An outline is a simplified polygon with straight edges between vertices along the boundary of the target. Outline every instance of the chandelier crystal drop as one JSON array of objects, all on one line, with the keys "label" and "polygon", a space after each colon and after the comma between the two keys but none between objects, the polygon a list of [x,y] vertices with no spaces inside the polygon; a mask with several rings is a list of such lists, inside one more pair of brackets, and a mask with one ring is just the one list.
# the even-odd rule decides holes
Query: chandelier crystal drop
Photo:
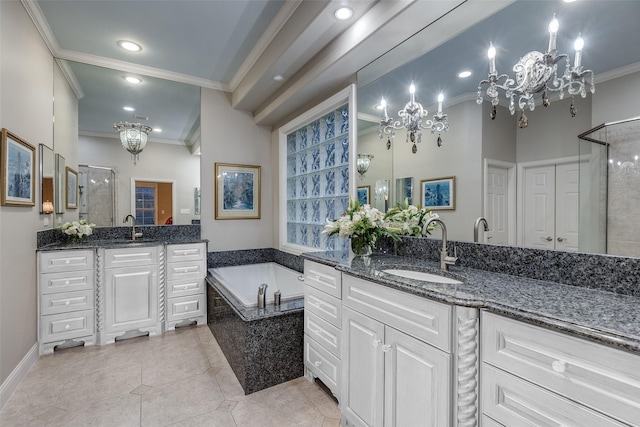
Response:
[{"label": "chandelier crystal drop", "polygon": [[148,135],[152,130],[151,127],[138,123],[119,122],[121,123],[114,124],[114,128],[119,132],[121,144],[125,149],[131,153],[134,165],[136,165],[140,154],[146,146]]},{"label": "chandelier crystal drop", "polygon": [[[542,103],[545,107],[550,106],[549,93],[559,92],[559,99],[564,99],[565,91],[572,96],[579,94],[584,99],[587,95],[587,85],[592,95],[595,91],[593,70],[584,69],[581,64],[584,41],[580,34],[574,44],[575,54],[573,66],[567,54],[562,54],[557,51],[556,45],[559,23],[554,14],[548,28],[550,36],[548,48],[545,53],[533,51],[527,53],[512,67],[516,77],[511,77],[506,74],[498,75],[495,62],[496,50],[492,42],[488,51],[489,65],[489,74],[487,79],[481,81],[478,87],[477,103],[481,105],[484,99],[483,92],[483,86],[487,86],[485,93],[493,107],[490,118],[495,119],[496,113],[495,108],[498,104],[500,91],[504,91],[504,95],[509,101],[509,110],[512,116],[516,110],[516,103],[521,112],[521,117],[517,125],[523,128],[528,126],[528,118],[523,114],[526,107],[532,112],[535,108],[535,96],[541,93]],[[558,77],[558,64],[563,58],[565,62],[564,72]],[[570,108],[571,117],[574,117],[577,111],[573,101]],[[585,80],[590,75],[590,81]]]},{"label": "chandelier crystal drop", "polygon": [[[429,130],[432,134],[436,133],[448,132],[449,126],[447,114],[442,113],[442,105],[444,98],[442,92],[438,97],[438,112],[430,119],[422,120],[428,117],[428,112],[420,103],[415,101],[415,94],[416,90],[415,86],[412,82],[409,88],[410,96],[410,100],[405,104],[404,108],[398,111],[399,120],[395,120],[388,116],[386,100],[382,97],[380,105],[384,115],[380,122],[379,137],[381,140],[386,135],[391,137],[395,137],[395,130],[406,129],[407,131],[406,142],[412,142],[412,153],[417,153],[417,143],[421,143],[422,135],[422,130]],[[386,148],[390,148],[389,140]]]}]

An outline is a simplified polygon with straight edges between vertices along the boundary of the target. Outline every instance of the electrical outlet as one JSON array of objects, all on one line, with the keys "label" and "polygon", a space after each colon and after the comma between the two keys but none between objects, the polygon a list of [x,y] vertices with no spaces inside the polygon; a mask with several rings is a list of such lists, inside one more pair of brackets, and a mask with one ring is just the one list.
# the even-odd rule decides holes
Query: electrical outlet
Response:
[{"label": "electrical outlet", "polygon": [[184,214],[187,215],[191,213],[189,208],[181,208],[180,210],[180,214]]},{"label": "electrical outlet", "polygon": [[45,217],[43,222],[45,227],[48,227],[49,225],[49,218],[47,217]]}]

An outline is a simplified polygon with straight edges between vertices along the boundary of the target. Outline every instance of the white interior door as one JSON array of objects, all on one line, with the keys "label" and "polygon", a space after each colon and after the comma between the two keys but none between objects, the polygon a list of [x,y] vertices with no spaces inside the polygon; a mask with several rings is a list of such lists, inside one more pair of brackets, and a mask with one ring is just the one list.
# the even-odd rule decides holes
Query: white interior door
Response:
[{"label": "white interior door", "polygon": [[578,251],[579,209],[579,163],[569,163],[556,165],[556,208],[555,241],[555,248],[567,251]]},{"label": "white interior door", "polygon": [[524,169],[524,173],[523,226],[523,242],[525,247],[533,247],[545,249],[554,249],[555,231],[555,165],[546,166],[530,167]]},{"label": "white interior door", "polygon": [[510,203],[514,203],[509,197],[509,170],[507,167],[495,166],[487,166],[487,178],[485,202],[485,217],[488,223],[489,231],[484,233],[480,232],[480,236],[484,236],[480,241],[484,243],[503,244],[510,244],[509,237],[509,209]]}]

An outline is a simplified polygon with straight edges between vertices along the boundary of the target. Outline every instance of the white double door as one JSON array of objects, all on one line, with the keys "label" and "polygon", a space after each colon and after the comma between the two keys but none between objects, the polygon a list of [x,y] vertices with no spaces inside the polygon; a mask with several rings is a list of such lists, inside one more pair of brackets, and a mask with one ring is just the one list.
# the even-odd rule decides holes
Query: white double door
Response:
[{"label": "white double door", "polygon": [[567,251],[578,251],[579,221],[579,164],[577,160],[562,160],[555,163],[521,165],[519,180],[521,184],[521,199],[519,204],[521,224],[519,236],[519,243],[526,247],[533,247],[547,249],[557,249]]}]

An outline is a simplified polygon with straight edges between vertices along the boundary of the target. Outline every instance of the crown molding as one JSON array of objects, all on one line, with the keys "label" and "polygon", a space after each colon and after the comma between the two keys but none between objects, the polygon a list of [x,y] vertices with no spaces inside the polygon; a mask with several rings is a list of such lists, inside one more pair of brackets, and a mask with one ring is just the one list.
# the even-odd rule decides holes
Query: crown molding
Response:
[{"label": "crown molding", "polygon": [[229,84],[229,91],[234,91],[258,61],[261,56],[290,18],[302,2],[302,0],[290,1],[286,1],[274,19],[260,38],[233,77]]},{"label": "crown molding", "polygon": [[56,53],[61,49],[56,39],[50,26],[36,0],[21,0],[22,4],[44,41],[52,55],[56,58]]},{"label": "crown molding", "polygon": [[82,88],[68,62],[68,61],[56,58],[55,60],[59,67],[63,75],[69,84],[72,90],[76,96],[78,100],[84,98],[84,93]]},{"label": "crown molding", "polygon": [[595,76],[595,84],[601,83],[618,78],[640,71],[640,61],[632,64],[615,69],[609,71]]},{"label": "crown molding", "polygon": [[[119,137],[117,133],[110,133],[100,132],[84,131],[80,130],[78,133],[79,136],[91,137],[111,139],[116,140],[120,143]],[[183,146],[188,147],[188,144],[183,141],[171,140],[167,139],[163,139],[148,137],[148,142],[165,144]]]}]

